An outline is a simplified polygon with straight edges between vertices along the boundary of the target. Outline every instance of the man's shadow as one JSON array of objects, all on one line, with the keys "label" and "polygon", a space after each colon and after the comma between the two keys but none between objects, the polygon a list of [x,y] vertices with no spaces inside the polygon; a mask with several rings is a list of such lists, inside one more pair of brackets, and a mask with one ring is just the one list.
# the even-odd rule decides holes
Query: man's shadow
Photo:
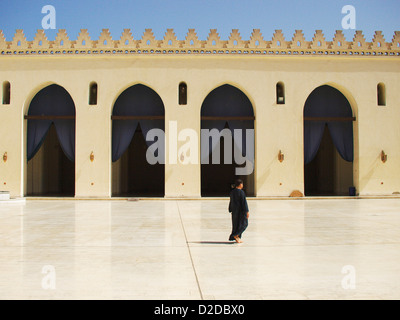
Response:
[{"label": "man's shadow", "polygon": [[210,244],[225,245],[229,245],[237,243],[234,241],[192,241],[187,243],[192,244]]}]

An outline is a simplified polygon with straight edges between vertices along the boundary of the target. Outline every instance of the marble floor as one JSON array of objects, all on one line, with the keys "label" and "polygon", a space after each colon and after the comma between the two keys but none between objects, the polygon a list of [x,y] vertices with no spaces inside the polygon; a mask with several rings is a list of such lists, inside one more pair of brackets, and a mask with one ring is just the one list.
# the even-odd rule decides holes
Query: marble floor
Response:
[{"label": "marble floor", "polygon": [[400,299],[400,199],[249,200],[250,212],[249,226],[243,236],[244,244],[227,242],[231,226],[230,215],[227,211],[228,202],[224,200],[144,200],[137,201],[75,200],[28,200],[24,202],[0,203],[0,299],[233,299]]}]

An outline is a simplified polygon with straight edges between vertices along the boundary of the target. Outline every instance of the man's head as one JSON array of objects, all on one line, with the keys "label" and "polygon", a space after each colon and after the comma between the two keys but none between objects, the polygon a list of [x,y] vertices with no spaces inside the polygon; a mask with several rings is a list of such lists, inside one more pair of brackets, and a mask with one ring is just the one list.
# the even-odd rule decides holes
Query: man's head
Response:
[{"label": "man's head", "polygon": [[235,182],[235,187],[239,189],[242,189],[243,187],[243,181],[241,179],[237,179]]}]

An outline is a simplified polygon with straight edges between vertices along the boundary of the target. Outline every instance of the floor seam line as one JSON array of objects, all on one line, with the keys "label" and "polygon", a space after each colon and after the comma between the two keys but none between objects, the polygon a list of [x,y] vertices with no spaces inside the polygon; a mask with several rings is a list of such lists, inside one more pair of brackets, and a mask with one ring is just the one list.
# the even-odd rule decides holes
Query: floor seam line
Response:
[{"label": "floor seam line", "polygon": [[204,300],[202,292],[199,281],[194,263],[190,248],[187,237],[186,231],[184,226],[183,221],[180,210],[178,202],[176,202],[177,207],[183,231],[185,238],[186,244],[191,262],[197,285],[201,300]]}]

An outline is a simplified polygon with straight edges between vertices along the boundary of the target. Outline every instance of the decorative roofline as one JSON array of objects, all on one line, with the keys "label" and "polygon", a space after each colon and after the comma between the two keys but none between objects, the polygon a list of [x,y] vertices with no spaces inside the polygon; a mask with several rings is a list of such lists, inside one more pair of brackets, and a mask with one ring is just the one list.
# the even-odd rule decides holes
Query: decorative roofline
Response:
[{"label": "decorative roofline", "polygon": [[221,40],[216,28],[210,30],[207,40],[199,40],[194,29],[189,29],[184,40],[178,40],[172,28],[167,30],[163,39],[157,41],[151,29],[146,29],[141,39],[135,40],[129,28],[124,30],[119,40],[113,40],[108,29],[103,29],[98,40],[91,40],[88,30],[82,28],[76,40],[70,40],[65,29],[59,29],[54,41],[49,41],[46,36],[44,30],[38,30],[32,42],[27,40],[22,29],[18,29],[11,41],[6,41],[2,30],[0,30],[0,56],[31,55],[87,55],[110,54],[230,54],[265,55],[306,55],[365,56],[400,56],[400,31],[395,31],[391,43],[386,41],[381,31],[376,31],[371,42],[367,42],[361,31],[356,31],[353,40],[349,42],[345,38],[341,30],[337,30],[331,42],[326,40],[321,30],[316,30],[312,41],[306,41],[302,30],[296,30],[291,40],[286,40],[281,30],[275,30],[272,38],[269,42],[264,39],[259,29],[254,29],[249,40],[243,40],[237,28],[233,29],[228,40]]}]

